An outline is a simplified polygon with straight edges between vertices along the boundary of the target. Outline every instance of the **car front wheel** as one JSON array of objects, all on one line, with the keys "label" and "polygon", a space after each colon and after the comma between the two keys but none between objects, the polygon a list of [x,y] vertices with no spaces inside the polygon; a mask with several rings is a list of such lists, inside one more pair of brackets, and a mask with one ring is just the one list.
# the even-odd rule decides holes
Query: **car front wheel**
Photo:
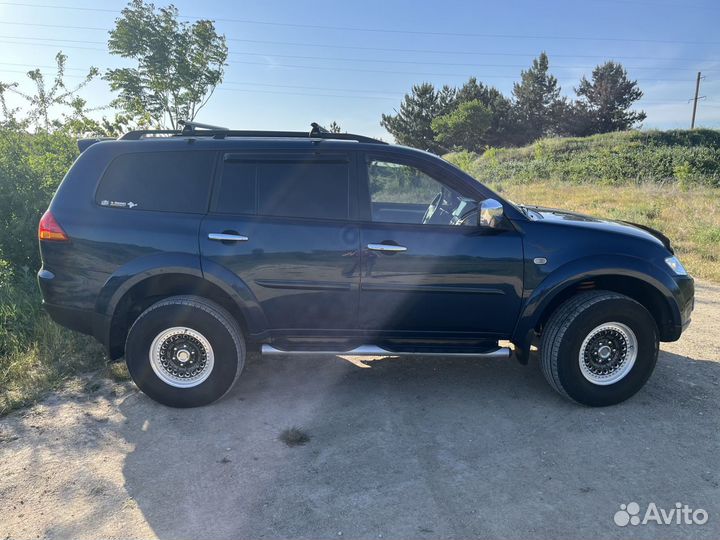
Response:
[{"label": "car front wheel", "polygon": [[540,361],[543,374],[552,387],[561,394],[579,403],[591,406],[604,406],[616,404],[629,398],[641,389],[654,370],[658,353],[658,339],[655,321],[645,307],[629,297],[609,291],[589,291],[570,298],[553,313],[544,328],[540,346]]}]

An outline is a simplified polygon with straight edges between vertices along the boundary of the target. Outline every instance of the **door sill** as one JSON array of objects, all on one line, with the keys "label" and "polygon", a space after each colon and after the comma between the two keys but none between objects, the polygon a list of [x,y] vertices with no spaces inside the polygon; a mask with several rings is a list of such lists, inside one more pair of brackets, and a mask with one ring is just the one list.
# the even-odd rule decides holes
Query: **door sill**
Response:
[{"label": "door sill", "polygon": [[512,351],[506,347],[499,347],[492,350],[454,352],[452,349],[446,350],[439,348],[431,350],[426,348],[411,350],[392,350],[375,345],[363,345],[347,350],[300,350],[296,349],[286,350],[280,349],[268,344],[263,344],[261,350],[263,355],[272,356],[309,356],[313,355],[352,356],[444,356],[456,358],[506,359],[510,357]]}]

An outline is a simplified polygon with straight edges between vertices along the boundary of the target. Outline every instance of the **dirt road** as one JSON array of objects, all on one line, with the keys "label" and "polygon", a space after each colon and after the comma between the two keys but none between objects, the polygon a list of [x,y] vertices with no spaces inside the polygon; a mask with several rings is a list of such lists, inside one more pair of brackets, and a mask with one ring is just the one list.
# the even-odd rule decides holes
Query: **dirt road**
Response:
[{"label": "dirt road", "polygon": [[[720,538],[720,286],[698,283],[694,323],[679,343],[663,344],[658,367],[645,389],[627,403],[604,409],[583,408],[563,400],[544,382],[535,362],[526,368],[514,362],[434,359],[386,359],[358,364],[340,358],[257,360],[249,363],[235,390],[219,404],[197,410],[175,410],[156,405],[128,384],[105,383],[93,393],[69,390],[0,420],[0,538],[178,538],[577,538]],[[667,510],[679,502],[708,512],[706,525],[616,525],[612,520],[620,505],[637,501],[643,512],[651,502]],[[312,438],[305,446],[289,447],[277,439],[280,431],[300,425]]]}]

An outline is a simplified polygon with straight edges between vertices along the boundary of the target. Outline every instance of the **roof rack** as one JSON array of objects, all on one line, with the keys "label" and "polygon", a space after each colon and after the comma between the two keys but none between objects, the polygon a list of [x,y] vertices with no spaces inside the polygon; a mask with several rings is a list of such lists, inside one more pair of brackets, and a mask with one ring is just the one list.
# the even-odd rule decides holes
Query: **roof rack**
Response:
[{"label": "roof rack", "polygon": [[384,141],[365,136],[347,133],[332,133],[313,121],[310,132],[287,131],[230,130],[226,128],[191,122],[179,121],[183,126],[183,130],[137,130],[129,132],[123,135],[119,140],[139,140],[148,136],[152,137],[159,136],[184,137],[211,137],[215,139],[224,139],[230,137],[269,138],[303,138],[314,139],[345,140],[375,144],[389,144]]}]

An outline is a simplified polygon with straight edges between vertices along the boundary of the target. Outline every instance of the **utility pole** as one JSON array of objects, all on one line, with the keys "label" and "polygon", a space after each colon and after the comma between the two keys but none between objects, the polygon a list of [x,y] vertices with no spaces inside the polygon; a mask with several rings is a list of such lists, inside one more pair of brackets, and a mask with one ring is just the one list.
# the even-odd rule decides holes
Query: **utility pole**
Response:
[{"label": "utility pole", "polygon": [[702,99],[706,96],[699,97],[699,92],[700,82],[702,77],[700,72],[698,72],[696,82],[695,95],[693,101],[693,107],[691,125],[691,129],[694,129],[696,116],[697,104],[699,99]]}]

